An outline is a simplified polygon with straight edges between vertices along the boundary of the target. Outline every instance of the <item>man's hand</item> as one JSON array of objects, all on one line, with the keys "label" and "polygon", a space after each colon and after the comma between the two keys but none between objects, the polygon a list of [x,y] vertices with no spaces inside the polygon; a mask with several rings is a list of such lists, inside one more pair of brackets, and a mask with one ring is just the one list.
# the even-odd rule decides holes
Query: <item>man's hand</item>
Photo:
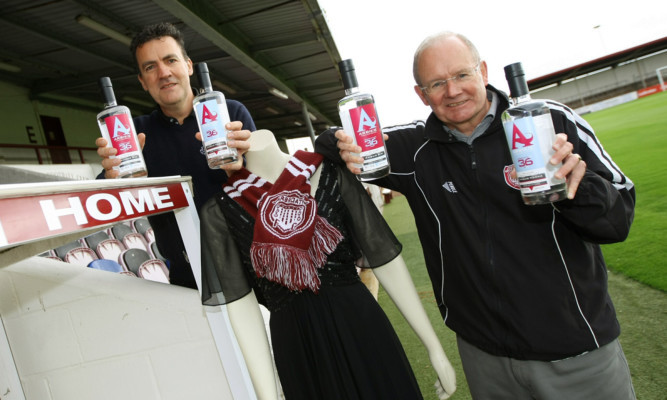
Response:
[{"label": "man's hand", "polygon": [[358,167],[365,161],[359,155],[361,151],[361,147],[355,144],[353,138],[345,134],[344,130],[337,130],[334,135],[338,140],[337,145],[341,159],[345,162],[348,169],[355,174],[359,174],[363,171]]},{"label": "man's hand", "polygon": [[[232,148],[236,148],[238,153],[238,160],[233,163],[228,163],[220,166],[220,168],[226,171],[229,176],[235,171],[241,169],[243,165],[243,154],[248,151],[250,144],[248,140],[252,133],[248,130],[242,130],[243,124],[239,121],[233,121],[226,124],[225,127],[228,132],[227,134],[228,146]],[[196,138],[201,141],[202,139],[201,132],[196,132]]]},{"label": "man's hand", "polygon": [[[103,137],[97,138],[95,143],[98,147],[97,152],[102,159],[101,164],[105,170],[105,179],[114,179],[119,177],[119,170],[112,169],[119,166],[121,162],[120,158],[109,158],[112,156],[116,156],[117,150],[112,147],[107,147],[107,142]],[[143,149],[145,143],[146,137],[144,133],[138,133],[138,139],[141,149]]]},{"label": "man's hand", "polygon": [[564,178],[567,180],[568,194],[568,199],[573,199],[580,183],[585,174],[586,168],[586,162],[582,160],[581,155],[572,153],[573,147],[572,143],[567,141],[567,135],[563,133],[556,134],[556,139],[552,147],[555,152],[549,161],[551,164],[556,165],[562,162],[562,167],[556,172],[554,176],[560,179]]}]

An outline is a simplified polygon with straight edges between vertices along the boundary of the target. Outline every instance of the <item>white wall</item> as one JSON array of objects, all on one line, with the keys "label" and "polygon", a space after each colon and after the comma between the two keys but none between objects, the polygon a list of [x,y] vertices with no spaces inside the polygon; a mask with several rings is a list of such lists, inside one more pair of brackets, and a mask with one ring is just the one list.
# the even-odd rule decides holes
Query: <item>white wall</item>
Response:
[{"label": "white wall", "polygon": [[[0,269],[0,313],[26,398],[30,400],[139,400],[228,399],[232,397],[208,322],[201,305],[198,291],[107,272],[89,269],[38,257],[34,257]],[[6,387],[0,387],[0,397],[6,397]],[[6,382],[0,377],[0,386]]]}]

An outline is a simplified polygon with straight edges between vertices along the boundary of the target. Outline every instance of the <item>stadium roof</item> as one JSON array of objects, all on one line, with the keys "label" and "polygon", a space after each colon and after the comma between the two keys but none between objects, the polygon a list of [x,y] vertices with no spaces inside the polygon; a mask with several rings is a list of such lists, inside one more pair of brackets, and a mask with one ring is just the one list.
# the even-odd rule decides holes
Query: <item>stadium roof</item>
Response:
[{"label": "stadium roof", "polygon": [[570,79],[609,67],[614,67],[624,62],[632,60],[667,49],[667,36],[663,38],[649,42],[592,60],[536,78],[527,81],[530,90],[534,90]]},{"label": "stadium roof", "polygon": [[[308,136],[308,119],[317,133],[338,122],[337,101],[345,94],[337,68],[340,56],[324,15],[316,0],[157,0],[149,1],[103,0],[4,0],[0,9],[0,80],[28,88],[30,99],[99,111],[103,102],[96,82],[100,76],[111,76],[118,101],[141,115],[154,107],[152,99],[140,86],[129,49],[129,40],[143,25],[164,21],[174,23],[184,34],[188,54],[194,62],[207,61],[215,87],[229,98],[241,101],[248,107],[258,127],[269,129],[282,138]],[[276,89],[289,98],[278,97],[268,91]],[[304,105],[310,117],[304,119]]]}]

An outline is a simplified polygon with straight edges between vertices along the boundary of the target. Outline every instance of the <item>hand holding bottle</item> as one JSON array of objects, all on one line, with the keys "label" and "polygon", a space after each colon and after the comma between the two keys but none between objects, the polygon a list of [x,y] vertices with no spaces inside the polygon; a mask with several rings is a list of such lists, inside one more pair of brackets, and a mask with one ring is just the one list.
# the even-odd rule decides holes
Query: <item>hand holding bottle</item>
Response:
[{"label": "hand holding bottle", "polygon": [[[97,152],[102,159],[101,164],[105,171],[105,179],[114,179],[119,177],[119,171],[113,167],[119,167],[121,160],[120,158],[113,158],[117,152],[116,148],[108,147],[107,141],[102,136],[96,139],[95,145],[98,147]],[[144,133],[139,133],[137,136],[140,146],[143,150],[146,138]]]},{"label": "hand holding bottle", "polygon": [[[360,155],[361,147],[357,145],[353,137],[346,134],[346,133],[343,129],[335,131],[335,136],[338,140],[337,145],[341,158],[346,164],[346,165],[351,172],[357,175],[362,172],[358,165],[362,164],[364,160]],[[388,139],[388,135],[383,133],[383,137],[386,142]]]},{"label": "hand holding bottle", "polygon": [[561,168],[555,173],[555,177],[560,179],[565,178],[567,182],[568,193],[566,198],[571,199],[575,197],[579,184],[584,176],[587,167],[585,162],[579,154],[573,153],[573,144],[567,141],[567,135],[563,133],[558,133],[552,147],[554,153],[549,161],[553,166],[562,163]]},{"label": "hand holding bottle", "polygon": [[[243,165],[243,159],[242,155],[250,149],[250,143],[248,140],[252,133],[248,130],[243,130],[243,123],[239,121],[233,121],[226,124],[225,128],[227,131],[227,145],[231,148],[235,148],[239,156],[236,162],[219,165],[219,168],[227,171],[228,175],[235,171],[240,169]],[[201,141],[202,137],[201,132],[196,132],[196,138]]]}]

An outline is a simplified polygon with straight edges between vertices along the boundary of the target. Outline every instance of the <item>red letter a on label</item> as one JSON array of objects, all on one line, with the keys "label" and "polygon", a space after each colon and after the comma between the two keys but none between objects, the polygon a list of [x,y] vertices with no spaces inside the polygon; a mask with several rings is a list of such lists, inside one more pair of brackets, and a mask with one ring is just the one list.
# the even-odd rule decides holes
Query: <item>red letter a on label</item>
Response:
[{"label": "red letter a on label", "polygon": [[516,125],[513,125],[512,146],[512,150],[517,149],[517,143],[521,144],[523,148],[524,147],[528,147],[532,145],[533,138],[532,134],[530,137],[526,137],[519,129]]},{"label": "red letter a on label", "polygon": [[205,124],[209,122],[214,122],[217,118],[217,114],[212,114],[214,113],[210,112],[206,105],[202,105],[202,124]]}]

